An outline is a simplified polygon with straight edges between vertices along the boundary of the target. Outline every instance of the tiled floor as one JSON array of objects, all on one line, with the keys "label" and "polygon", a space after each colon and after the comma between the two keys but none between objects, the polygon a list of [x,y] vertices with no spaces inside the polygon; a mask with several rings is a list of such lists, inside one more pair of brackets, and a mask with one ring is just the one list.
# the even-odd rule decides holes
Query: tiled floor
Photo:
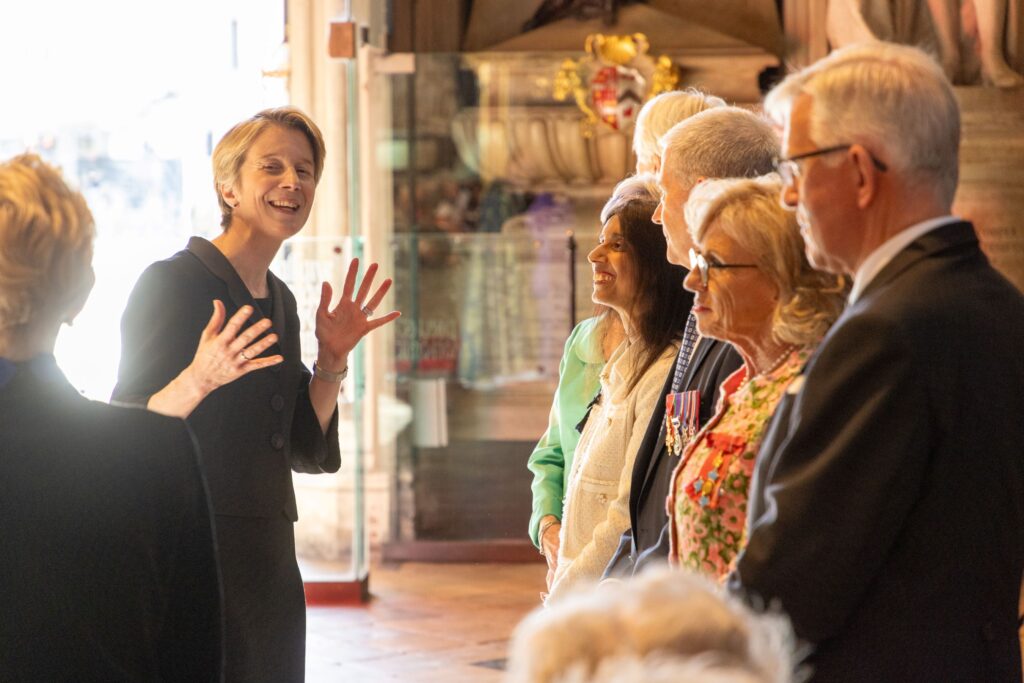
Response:
[{"label": "tiled floor", "polygon": [[467,683],[485,683],[501,681],[501,671],[493,667],[503,664],[509,635],[518,621],[539,603],[539,593],[544,587],[545,564],[444,564],[404,563],[400,565],[374,567],[370,575],[370,588],[374,598],[367,607],[309,607],[307,619],[307,682],[312,683],[374,683],[384,681]]}]

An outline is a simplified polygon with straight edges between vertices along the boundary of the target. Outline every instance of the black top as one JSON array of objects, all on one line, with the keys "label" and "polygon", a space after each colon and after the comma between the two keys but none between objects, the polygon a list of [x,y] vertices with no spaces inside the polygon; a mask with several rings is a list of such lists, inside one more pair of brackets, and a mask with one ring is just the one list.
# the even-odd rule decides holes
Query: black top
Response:
[{"label": "black top", "polygon": [[[337,429],[338,414],[336,410],[326,435],[322,431],[307,392],[311,374],[302,364],[299,341],[300,326],[294,296],[283,282],[268,272],[273,328],[280,340],[263,355],[283,354],[284,363],[248,374],[214,391],[201,402],[188,419],[200,445],[214,509],[217,514],[268,518],[283,513],[291,520],[297,519],[290,469],[307,473],[336,472],[341,465]],[[227,258],[209,241],[194,237],[189,241],[187,249],[148,267],[131,293],[122,321],[122,352],[114,400],[145,406],[150,396],[164,387],[192,361],[201,334],[212,312],[212,300],[224,302],[227,320],[243,305],[257,305]],[[254,313],[244,327],[261,319]]]},{"label": "black top", "polygon": [[191,436],[182,421],[133,408],[120,408],[84,399],[68,383],[48,354],[19,365],[0,360],[0,549],[0,681],[220,681],[222,644],[220,588],[208,500]]}]

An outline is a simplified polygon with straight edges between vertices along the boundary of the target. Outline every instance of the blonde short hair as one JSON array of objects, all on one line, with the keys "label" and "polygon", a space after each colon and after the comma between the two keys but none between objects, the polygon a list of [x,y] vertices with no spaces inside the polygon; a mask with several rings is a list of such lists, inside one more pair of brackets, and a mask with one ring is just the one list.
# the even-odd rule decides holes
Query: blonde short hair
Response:
[{"label": "blonde short hair", "polygon": [[633,149],[637,158],[637,166],[650,165],[655,157],[660,156],[659,139],[676,124],[702,111],[716,107],[726,106],[726,102],[718,97],[691,88],[686,90],[663,92],[646,102],[641,109],[636,120],[633,137]]},{"label": "blonde short hair", "polygon": [[937,62],[918,48],[884,42],[870,42],[844,47],[785,79],[767,95],[764,108],[778,122],[782,122],[796,97],[804,93],[812,98],[809,135],[814,144],[821,147],[844,144],[863,144],[893,169],[904,172],[920,189],[929,191],[945,202],[952,202],[958,182],[958,159],[960,136],[960,110],[952,88]]},{"label": "blonde short hair", "polygon": [[751,673],[757,682],[778,683],[791,680],[795,662],[792,630],[786,617],[774,613],[756,614],[713,583],[695,574],[658,566],[626,581],[605,583],[571,592],[550,606],[533,611],[516,627],[510,647],[508,683],[552,683],[565,680],[590,680],[606,661],[622,658],[670,657],[675,659],[710,660]]},{"label": "blonde short hair", "polygon": [[779,297],[773,315],[773,336],[781,343],[801,345],[817,343],[840,314],[845,304],[846,284],[842,277],[815,270],[807,260],[804,243],[794,213],[782,207],[779,200],[782,184],[778,175],[773,173],[758,178],[708,180],[697,185],[691,193],[685,208],[685,217],[695,243],[701,243],[711,227],[715,225],[747,251],[754,254],[759,269],[773,281],[779,290]]},{"label": "blonde short hair", "polygon": [[252,117],[233,126],[221,139],[215,147],[212,157],[214,183],[222,216],[221,226],[226,229],[230,224],[232,216],[232,208],[224,199],[221,193],[221,187],[234,185],[237,181],[240,170],[248,152],[257,137],[268,128],[276,125],[303,133],[309,141],[312,150],[314,166],[314,182],[318,183],[322,174],[326,152],[325,144],[320,130],[309,116],[296,107],[280,107],[260,111]]},{"label": "blonde short hair", "polygon": [[33,154],[22,154],[0,164],[0,332],[6,335],[19,334],[45,319],[61,319],[92,283],[91,265],[95,232],[93,217],[82,195],[68,186],[61,177],[61,172]]}]

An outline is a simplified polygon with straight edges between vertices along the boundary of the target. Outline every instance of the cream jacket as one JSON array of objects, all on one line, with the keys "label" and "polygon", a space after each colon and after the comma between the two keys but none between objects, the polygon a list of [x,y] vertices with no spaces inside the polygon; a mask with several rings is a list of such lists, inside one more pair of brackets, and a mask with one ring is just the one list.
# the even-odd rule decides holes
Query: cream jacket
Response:
[{"label": "cream jacket", "polygon": [[630,525],[628,502],[634,460],[661,391],[676,358],[679,346],[671,344],[644,374],[632,390],[628,389],[630,373],[635,364],[636,346],[624,341],[612,354],[601,374],[601,402],[593,408],[577,447],[564,502],[557,567],[549,598],[568,593],[574,585],[598,580],[616,549],[621,535]]}]

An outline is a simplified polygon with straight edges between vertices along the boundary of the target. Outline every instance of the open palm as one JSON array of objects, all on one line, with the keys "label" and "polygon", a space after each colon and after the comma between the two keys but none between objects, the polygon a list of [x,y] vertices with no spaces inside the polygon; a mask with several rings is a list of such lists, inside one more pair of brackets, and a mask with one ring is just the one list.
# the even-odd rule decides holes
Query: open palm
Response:
[{"label": "open palm", "polygon": [[323,282],[320,302],[316,314],[315,336],[318,342],[318,362],[329,371],[340,371],[345,364],[347,355],[366,334],[396,319],[402,314],[397,310],[375,318],[375,309],[381,303],[392,284],[391,278],[385,279],[368,299],[378,267],[377,263],[370,264],[356,291],[359,260],[354,258],[350,263],[341,297],[333,309],[329,306],[334,293],[329,283]]}]

